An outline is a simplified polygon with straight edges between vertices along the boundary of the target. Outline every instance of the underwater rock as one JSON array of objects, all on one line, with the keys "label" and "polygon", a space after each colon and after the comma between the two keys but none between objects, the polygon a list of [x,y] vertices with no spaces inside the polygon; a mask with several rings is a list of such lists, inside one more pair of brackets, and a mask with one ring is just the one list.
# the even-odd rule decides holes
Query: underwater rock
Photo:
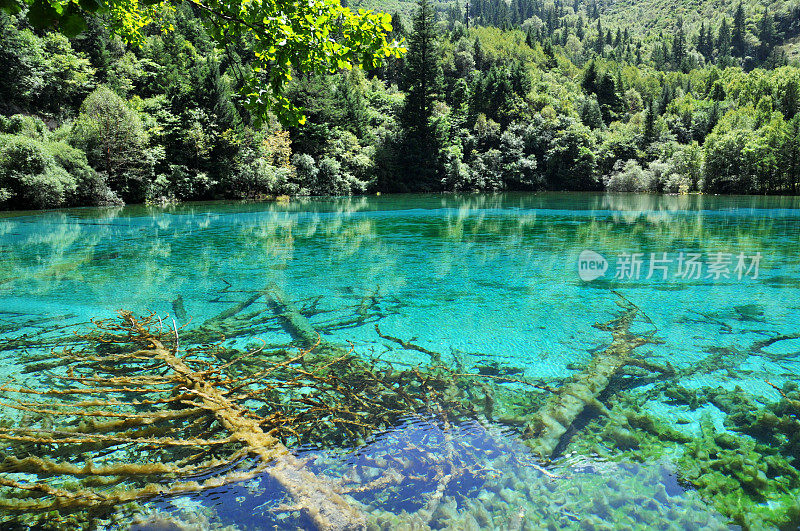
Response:
[{"label": "underwater rock", "polygon": [[448,522],[455,522],[458,518],[458,505],[454,497],[447,497],[443,499],[434,512],[431,519],[432,527],[437,528],[445,527]]},{"label": "underwater rock", "polygon": [[741,440],[729,433],[722,433],[715,436],[714,439],[717,445],[724,449],[733,450],[738,449],[741,445]]},{"label": "underwater rock", "polygon": [[670,387],[664,390],[664,395],[675,403],[688,405],[691,410],[695,410],[702,405],[702,402],[696,391],[687,389],[682,386],[673,386],[675,387]]},{"label": "underwater rock", "polygon": [[519,496],[517,492],[511,489],[507,488],[503,488],[499,493],[500,498],[504,500],[508,504],[512,506],[516,503]]},{"label": "underwater rock", "polygon": [[[737,523],[746,528],[759,528],[770,526],[789,529],[800,525],[800,513],[795,510],[797,499],[797,490],[800,486],[797,472],[787,459],[779,454],[779,448],[763,445],[748,437],[715,433],[710,423],[705,423],[703,437],[689,444],[679,461],[683,477],[696,486],[701,494]],[[763,417],[758,411],[754,413],[759,417]]]},{"label": "underwater rock", "polygon": [[485,507],[481,504],[476,504],[473,509],[472,513],[475,519],[482,528],[489,528],[492,524],[492,520],[488,512]]},{"label": "underwater rock", "polygon": [[187,318],[187,313],[185,308],[184,301],[182,295],[178,295],[178,297],[172,302],[172,306],[174,314],[178,321],[182,323],[186,322]]}]

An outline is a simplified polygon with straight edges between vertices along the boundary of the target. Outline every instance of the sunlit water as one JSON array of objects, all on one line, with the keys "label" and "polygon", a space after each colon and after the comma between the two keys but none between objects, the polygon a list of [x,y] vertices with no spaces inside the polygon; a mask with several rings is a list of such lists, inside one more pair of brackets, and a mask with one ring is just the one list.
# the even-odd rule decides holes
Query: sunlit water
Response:
[{"label": "sunlit water", "polygon": [[[167,314],[190,329],[274,283],[302,308],[327,341],[344,345],[352,341],[356,353],[411,365],[429,362],[427,355],[379,338],[373,321],[346,324],[357,308],[371,295],[380,301],[380,331],[441,353],[447,363],[458,357],[470,368],[496,365],[511,368],[519,377],[559,385],[611,342],[609,333],[591,326],[614,317],[618,293],[641,309],[664,344],[645,346],[640,353],[649,361],[683,371],[681,385],[688,389],[741,386],[757,401],[772,403],[782,399],[777,389],[800,375],[800,339],[781,340],[756,353],[751,347],[759,341],[800,331],[800,202],[793,198],[667,197],[575,194],[369,197],[294,201],[286,204],[197,204],[165,208],[86,209],[10,215],[0,218],[0,324],[5,338],[36,331],[38,319],[60,316],[59,323],[70,324],[113,315],[119,309]],[[467,420],[450,428],[475,450],[462,458],[492,470],[450,484],[431,526],[463,528],[566,528],[582,526],[724,527],[734,524],[680,477],[680,445],[667,448],[657,460],[639,458],[605,441],[605,456],[589,452],[587,444],[569,443],[544,473],[528,454],[513,426]],[[243,530],[296,525],[273,509],[283,502],[280,491],[264,478],[191,497],[153,501],[152,511],[205,525],[233,525]],[[411,419],[358,448],[339,451],[298,448],[317,473],[342,478],[366,459],[401,457],[410,442],[433,451],[441,444],[442,425],[422,419]],[[703,421],[725,433],[725,414],[711,403],[692,408],[653,392],[652,378],[618,390],[621,395],[640,402],[643,411],[686,435],[700,435]],[[365,508],[401,514],[417,511],[426,493],[404,492],[355,496]],[[578,257],[587,249],[607,260],[607,271],[597,279],[581,280]],[[284,330],[257,328],[239,343],[258,337],[273,345],[291,341]],[[5,350],[4,379],[15,376],[22,352]],[[416,475],[432,474],[432,464],[420,460],[409,465]],[[727,353],[702,370],[691,370],[721,348]],[[701,269],[682,275],[692,254]]]}]

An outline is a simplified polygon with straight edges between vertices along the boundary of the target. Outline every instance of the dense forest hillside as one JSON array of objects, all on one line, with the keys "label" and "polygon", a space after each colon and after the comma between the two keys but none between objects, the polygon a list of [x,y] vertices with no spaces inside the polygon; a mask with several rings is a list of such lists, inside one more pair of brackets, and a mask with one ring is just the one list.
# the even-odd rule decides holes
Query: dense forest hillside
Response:
[{"label": "dense forest hillside", "polygon": [[193,5],[186,3],[158,14],[159,24],[145,29],[143,42],[133,46],[111,32],[103,17],[90,18],[87,30],[74,37],[31,27],[25,12],[0,15],[0,204],[6,208],[33,208],[130,202],[165,202],[217,198],[253,198],[297,194],[353,194],[380,191],[606,190],[681,193],[797,193],[800,169],[800,69],[793,58],[800,20],[797,2],[731,4],[714,0],[627,1],[473,0],[469,3],[382,3],[365,0],[350,7],[376,6],[394,13],[392,37],[404,40],[409,53],[372,70],[346,69],[329,74],[294,73],[284,91],[290,102],[304,109],[305,122],[252,118],[241,94],[254,59],[254,42],[241,34],[219,47]]}]

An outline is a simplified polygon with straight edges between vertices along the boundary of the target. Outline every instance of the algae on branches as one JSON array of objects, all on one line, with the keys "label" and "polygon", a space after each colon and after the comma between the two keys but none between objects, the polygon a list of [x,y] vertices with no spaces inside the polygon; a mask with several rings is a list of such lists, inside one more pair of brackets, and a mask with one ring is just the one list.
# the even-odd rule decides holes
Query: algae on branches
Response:
[{"label": "algae on branches", "polygon": [[[558,457],[562,448],[601,456],[602,466],[621,466],[631,461],[654,463],[663,458],[676,462],[681,480],[695,489],[683,502],[658,490],[650,518],[679,502],[693,514],[668,516],[669,522],[699,522],[704,518],[698,496],[711,500],[719,511],[742,525],[798,525],[800,393],[791,383],[779,389],[783,400],[766,407],[757,406],[743,391],[706,388],[690,391],[676,385],[677,379],[690,373],[655,364],[635,349],[658,342],[655,326],[634,304],[618,294],[619,315],[595,326],[611,334],[610,346],[595,353],[588,366],[567,380],[532,381],[521,368],[499,365],[486,355],[469,368],[466,357],[454,351],[451,365],[444,363],[442,354],[390,334],[377,323],[397,307],[384,305],[376,290],[357,304],[329,311],[321,309],[319,298],[296,302],[273,283],[189,331],[152,315],[139,318],[123,311],[117,320],[96,321],[94,330],[64,343],[48,360],[26,358],[40,377],[38,385],[9,382],[0,388],[0,407],[18,413],[13,422],[0,423],[0,521],[81,528],[108,517],[121,505],[263,479],[280,487],[285,499],[269,513],[285,515],[284,524],[327,529],[398,526],[439,527],[451,522],[490,527],[530,526],[536,510],[551,492],[566,496],[577,480],[560,475],[569,455],[543,467],[537,459]],[[640,398],[652,397],[696,408],[711,403],[727,415],[725,434],[706,426],[699,441],[649,413]],[[367,325],[374,324],[377,344],[428,357],[430,362],[409,365],[360,356],[352,348],[324,340],[324,331]],[[283,329],[296,346],[259,344],[242,351],[212,342]],[[48,334],[26,338],[23,347],[42,339],[48,346],[58,344],[56,323],[30,321]],[[660,379],[641,396],[625,386],[631,373]],[[360,462],[354,467],[329,456],[356,447]],[[622,493],[611,492],[598,508],[614,516]],[[753,351],[794,336],[782,335],[755,343]],[[318,456],[300,460],[292,451],[311,447]],[[503,508],[514,506],[530,511],[528,519]],[[546,514],[541,521],[559,521]],[[513,427],[504,433],[497,424]],[[568,500],[577,509],[582,501]]]},{"label": "algae on branches", "polygon": [[[58,352],[62,362],[61,370],[50,377],[62,384],[48,391],[5,385],[2,405],[30,416],[25,423],[0,431],[0,438],[12,444],[0,466],[6,474],[0,481],[3,492],[0,510],[22,515],[23,520],[40,515],[53,519],[52,511],[62,515],[85,510],[90,517],[101,514],[122,503],[213,488],[266,473],[276,480],[319,529],[355,527],[364,517],[337,494],[327,482],[312,475],[270,432],[286,420],[279,414],[264,418],[243,407],[244,402],[260,400],[249,387],[277,369],[273,366],[254,376],[237,378],[225,375],[223,371],[239,360],[214,364],[216,346],[199,347],[178,355],[178,329],[165,331],[154,315],[139,319],[123,311],[118,320],[96,322],[97,331],[83,337],[92,348]],[[207,476],[205,480],[184,479]]]},{"label": "algae on branches", "polygon": [[613,341],[609,347],[595,354],[588,367],[550,396],[545,403],[527,422],[523,437],[536,455],[546,459],[550,457],[559,445],[562,439],[585,409],[593,408],[601,412],[607,412],[606,408],[598,399],[610,384],[613,377],[620,375],[625,367],[633,366],[668,374],[675,374],[671,366],[661,367],[634,356],[634,349],[647,344],[655,344],[661,341],[654,338],[655,330],[642,334],[631,333],[631,327],[638,318],[651,325],[651,321],[632,303],[617,293],[618,299],[617,303],[622,309],[620,315],[608,323],[594,325],[602,330],[612,332]]},{"label": "algae on branches", "polygon": [[[478,375],[457,375],[443,366],[395,368],[391,364],[358,358],[351,350],[325,343],[300,310],[274,285],[205,323],[200,334],[184,333],[155,315],[138,318],[125,311],[116,320],[94,321],[95,330],[79,337],[79,342],[54,353],[56,363],[35,363],[53,387],[44,389],[9,383],[0,388],[0,406],[19,413],[19,422],[0,428],[0,439],[8,444],[1,454],[0,511],[4,519],[30,525],[56,522],[61,528],[106,517],[122,504],[212,489],[258,477],[271,477],[288,496],[287,505],[302,523],[321,529],[363,528],[367,519],[360,505],[348,494],[383,488],[431,488],[418,517],[428,522],[451,482],[482,475],[481,467],[463,460],[456,449],[429,461],[443,473],[420,481],[401,467],[390,467],[373,483],[353,487],[318,476],[290,452],[289,447],[350,447],[364,444],[383,429],[404,422],[410,415],[449,425],[452,419],[474,417],[477,413],[463,392]],[[263,346],[244,352],[232,351],[218,344],[185,345],[187,336],[205,339],[216,327],[229,322],[261,296],[302,349],[294,353],[285,347],[271,352]],[[374,296],[359,306],[356,319],[368,319]]]}]

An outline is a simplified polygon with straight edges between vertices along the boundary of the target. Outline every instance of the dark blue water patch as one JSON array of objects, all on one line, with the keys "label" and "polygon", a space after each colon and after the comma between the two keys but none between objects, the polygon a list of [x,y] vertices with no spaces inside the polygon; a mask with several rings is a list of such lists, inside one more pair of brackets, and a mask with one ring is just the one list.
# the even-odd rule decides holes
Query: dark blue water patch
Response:
[{"label": "dark blue water patch", "polygon": [[[423,507],[443,475],[469,469],[447,484],[442,496],[468,499],[476,497],[485,484],[491,463],[510,449],[502,431],[493,435],[476,421],[453,425],[427,418],[410,417],[398,426],[377,435],[368,443],[356,449],[323,450],[307,448],[297,451],[297,458],[306,462],[309,470],[319,476],[337,483],[367,510],[375,508],[397,514],[418,512]],[[307,523],[299,512],[290,510],[292,503],[281,486],[265,473],[251,480],[181,497],[179,508],[195,503],[214,511],[214,521],[222,525],[233,525],[241,529],[294,529]],[[358,491],[387,472],[403,474],[403,484],[388,483],[385,489]],[[148,504],[153,510],[176,515],[182,511],[173,504],[176,498],[161,498]],[[182,479],[199,481],[225,472],[234,466],[205,475]],[[143,525],[137,528],[143,531],[151,528]]]}]

